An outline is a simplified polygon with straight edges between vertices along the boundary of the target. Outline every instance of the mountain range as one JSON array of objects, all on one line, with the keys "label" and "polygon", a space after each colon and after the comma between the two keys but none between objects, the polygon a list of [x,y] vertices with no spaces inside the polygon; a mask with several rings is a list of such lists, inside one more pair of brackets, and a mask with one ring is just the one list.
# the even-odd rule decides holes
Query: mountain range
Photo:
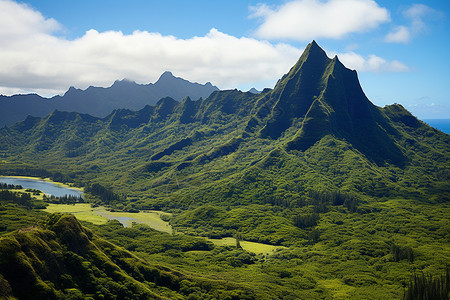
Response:
[{"label": "mountain range", "polygon": [[136,110],[140,109],[146,105],[155,105],[158,100],[166,96],[171,97],[177,100],[181,100],[185,97],[188,96],[195,100],[208,97],[214,91],[219,89],[210,83],[203,84],[193,83],[178,77],[173,76],[172,72],[164,72],[155,83],[145,84],[138,84],[127,79],[115,81],[113,85],[106,88],[89,86],[86,90],[82,90],[72,87],[62,96],[57,95],[51,98],[44,98],[36,94],[17,95],[9,96],[0,96],[0,126],[6,125],[10,125],[23,120],[29,115],[36,117],[41,117],[47,115],[56,109],[64,111],[84,113],[99,117],[104,117],[109,114],[112,110],[122,108]]},{"label": "mountain range", "polygon": [[[380,299],[399,298],[413,271],[443,272],[448,261],[448,244],[450,188],[450,136],[421,122],[398,103],[378,108],[367,98],[360,85],[356,71],[346,68],[337,57],[329,58],[314,40],[307,47],[295,65],[272,88],[256,93],[234,90],[214,91],[209,97],[195,101],[188,97],[179,102],[170,97],[164,97],[153,106],[147,105],[139,110],[115,109],[106,117],[56,110],[44,117],[27,117],[24,121],[0,129],[0,174],[42,176],[87,187],[89,201],[125,211],[157,209],[174,213],[170,220],[176,231],[184,234],[216,238],[236,236],[244,240],[287,247],[273,258],[260,258],[261,267],[226,270],[243,274],[249,288],[270,290],[268,298],[301,298]],[[200,272],[209,263],[183,265],[182,258],[168,259],[176,265]],[[105,195],[90,193],[92,185],[101,186]]]}]

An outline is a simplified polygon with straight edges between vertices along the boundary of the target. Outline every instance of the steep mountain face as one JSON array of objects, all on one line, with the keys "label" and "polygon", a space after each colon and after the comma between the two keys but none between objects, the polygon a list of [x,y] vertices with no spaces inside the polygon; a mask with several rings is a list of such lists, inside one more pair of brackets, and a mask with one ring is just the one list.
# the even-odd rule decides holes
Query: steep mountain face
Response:
[{"label": "steep mountain face", "polygon": [[330,60],[322,49],[314,42],[308,45],[301,57],[294,67],[278,82],[266,101],[258,111],[258,115],[265,119],[265,125],[261,131],[261,136],[276,139],[289,127],[293,124],[294,119],[304,117],[323,89],[323,75],[329,64]]},{"label": "steep mountain face", "polygon": [[62,96],[56,96],[49,99],[33,94],[28,95],[0,96],[0,126],[6,125],[10,125],[23,120],[29,115],[40,117],[44,116],[56,109],[64,111],[84,113],[90,114],[97,117],[104,117],[110,113],[113,109],[123,109],[138,110],[147,105],[155,105],[159,99],[166,97],[170,97],[179,101],[188,96],[195,100],[208,97],[214,91],[219,89],[210,83],[203,84],[193,83],[178,77],[173,76],[172,72],[165,72],[160,77],[157,82],[143,85],[127,80],[116,81],[112,86],[107,88],[95,87],[90,87],[85,90],[76,89],[72,87]]},{"label": "steep mountain face", "polygon": [[[337,58],[329,59],[324,51],[313,41],[306,49],[294,67],[277,84],[271,94],[266,97],[264,105],[259,109],[258,114],[263,120],[264,126],[260,132],[261,136],[275,139],[281,136],[285,130],[294,125],[299,128],[293,138],[287,145],[287,150],[299,150],[304,151],[328,134],[347,140],[372,160],[381,163],[387,160],[400,165],[405,162],[405,158],[388,134],[395,134],[395,130],[386,121],[380,110],[369,101],[360,87],[356,72],[348,69]],[[266,108],[270,107],[270,111]]]}]

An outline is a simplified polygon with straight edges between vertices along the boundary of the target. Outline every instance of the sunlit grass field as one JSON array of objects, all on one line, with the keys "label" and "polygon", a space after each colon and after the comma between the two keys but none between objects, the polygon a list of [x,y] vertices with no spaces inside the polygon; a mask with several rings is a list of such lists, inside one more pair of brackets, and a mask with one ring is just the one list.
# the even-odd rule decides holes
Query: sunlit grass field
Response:
[{"label": "sunlit grass field", "polygon": [[[277,246],[260,243],[247,241],[242,241],[241,239],[240,244],[240,245],[244,250],[257,254],[271,254],[275,252],[280,249],[287,249],[286,247],[282,246]],[[225,237],[227,238],[217,239],[212,239],[208,238],[207,240],[212,242],[217,246],[235,246],[236,244],[236,239],[232,237]]]},{"label": "sunlit grass field", "polygon": [[107,218],[102,216],[97,213],[97,208],[92,208],[90,204],[80,203],[75,204],[49,204],[44,211],[51,213],[69,213],[74,215],[80,220],[90,222],[97,225],[105,224],[108,220]]},{"label": "sunlit grass field", "polygon": [[50,204],[44,211],[51,213],[69,213],[75,215],[80,220],[90,222],[97,225],[105,224],[110,219],[117,219],[122,222],[125,226],[130,227],[133,222],[141,223],[159,231],[170,233],[172,232],[172,228],[166,221],[162,220],[160,216],[164,213],[153,211],[135,213],[121,212],[113,212],[109,211],[104,207],[97,207],[93,208],[90,204],[84,203],[78,203],[76,204]]},{"label": "sunlit grass field", "polygon": [[[161,215],[171,215],[167,213],[156,211],[148,211],[136,213],[120,212],[113,212],[109,211],[104,207],[97,207],[93,208],[90,204],[84,203],[79,203],[75,204],[49,204],[44,211],[51,213],[69,213],[74,215],[80,220],[90,222],[97,225],[105,224],[110,219],[117,219],[127,227],[131,227],[133,222],[145,224],[154,229],[163,232],[172,233],[172,226],[167,222],[161,219]],[[277,246],[247,241],[240,241],[240,245],[245,250],[257,254],[271,254],[280,249],[286,249],[286,247],[281,246]],[[220,239],[206,239],[218,246],[236,246],[236,239],[232,237],[227,237]]]}]

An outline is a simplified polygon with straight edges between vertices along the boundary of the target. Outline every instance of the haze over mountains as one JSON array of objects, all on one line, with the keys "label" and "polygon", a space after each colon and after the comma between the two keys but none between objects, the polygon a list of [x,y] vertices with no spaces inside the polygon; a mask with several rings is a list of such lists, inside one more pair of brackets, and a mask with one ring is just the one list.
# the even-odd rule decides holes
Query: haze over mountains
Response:
[{"label": "haze over mountains", "polygon": [[96,117],[104,117],[109,114],[112,110],[122,108],[134,110],[140,109],[146,105],[155,105],[158,100],[167,96],[179,101],[188,96],[195,100],[208,97],[214,91],[219,90],[209,82],[205,84],[193,83],[178,77],[173,76],[172,72],[164,72],[155,83],[143,84],[138,84],[132,81],[126,79],[114,82],[112,86],[107,88],[97,87],[90,87],[85,90],[82,90],[72,87],[62,96],[55,96],[49,99],[35,94],[4,96],[0,96],[0,126],[6,125],[10,125],[23,120],[29,115],[36,117],[41,117],[50,113],[55,109],[64,111],[73,112],[86,113]]}]

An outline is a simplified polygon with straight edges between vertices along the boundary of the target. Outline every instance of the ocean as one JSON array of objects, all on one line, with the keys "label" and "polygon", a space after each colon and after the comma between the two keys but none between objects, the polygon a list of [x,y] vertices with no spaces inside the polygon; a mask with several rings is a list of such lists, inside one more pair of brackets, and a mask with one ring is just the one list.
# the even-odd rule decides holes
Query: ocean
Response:
[{"label": "ocean", "polygon": [[429,125],[444,132],[448,134],[450,134],[450,119],[424,119],[423,121]]}]

